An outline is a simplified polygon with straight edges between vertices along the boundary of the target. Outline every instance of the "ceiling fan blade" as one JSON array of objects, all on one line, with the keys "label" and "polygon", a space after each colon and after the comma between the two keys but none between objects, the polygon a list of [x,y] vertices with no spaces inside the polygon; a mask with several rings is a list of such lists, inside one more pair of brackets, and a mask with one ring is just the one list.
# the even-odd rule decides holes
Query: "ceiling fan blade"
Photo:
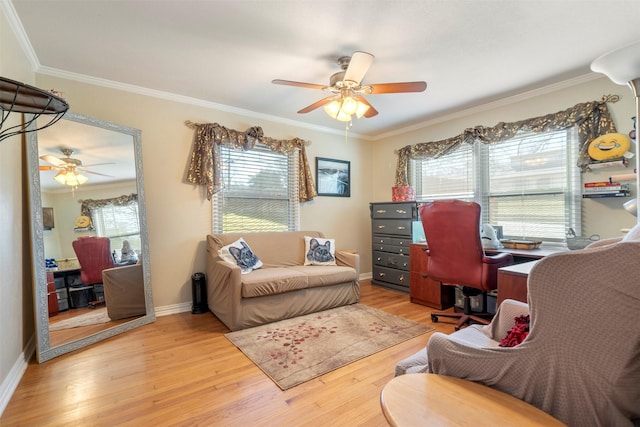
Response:
[{"label": "ceiling fan blade", "polygon": [[388,83],[377,84],[373,84],[369,85],[372,90],[372,94],[398,93],[417,92],[421,92],[425,90],[427,86],[427,83],[423,81],[418,81],[414,82]]},{"label": "ceiling fan blade", "polygon": [[81,169],[77,169],[77,172],[82,173],[86,173],[90,174],[103,176],[107,177],[111,177],[113,178],[115,176],[109,175],[108,175],[92,171]]},{"label": "ceiling fan blade", "polygon": [[371,54],[364,52],[357,51],[353,53],[350,61],[345,73],[343,80],[347,81],[351,81],[356,83],[358,86],[373,62],[375,57]]},{"label": "ceiling fan blade", "polygon": [[52,164],[56,166],[66,166],[67,162],[64,161],[57,157],[50,155],[44,155],[39,157],[41,159]]},{"label": "ceiling fan blade", "polygon": [[109,162],[105,163],[99,163],[84,165],[82,165],[82,168],[97,166],[106,165],[111,165],[116,164],[113,162]]},{"label": "ceiling fan blade", "polygon": [[369,106],[369,108],[365,113],[363,116],[366,118],[370,118],[375,116],[379,113],[378,112],[363,96],[356,96],[355,99]]},{"label": "ceiling fan blade", "polygon": [[287,80],[276,79],[272,80],[273,85],[274,84],[285,85],[299,87],[314,89],[318,89],[322,90],[327,86],[316,84],[291,81]]},{"label": "ceiling fan blade", "polygon": [[331,102],[334,98],[335,100],[335,96],[329,96],[314,103],[298,111],[299,114],[302,114],[310,112]]},{"label": "ceiling fan blade", "polygon": [[54,170],[59,170],[59,168],[55,166],[51,166],[41,165],[40,167],[39,165],[39,170],[43,171]]}]

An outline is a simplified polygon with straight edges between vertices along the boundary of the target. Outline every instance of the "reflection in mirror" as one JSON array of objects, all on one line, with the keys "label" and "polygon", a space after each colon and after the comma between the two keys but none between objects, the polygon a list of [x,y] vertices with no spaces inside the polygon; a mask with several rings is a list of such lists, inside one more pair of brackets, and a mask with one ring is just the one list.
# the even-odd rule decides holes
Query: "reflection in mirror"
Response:
[{"label": "reflection in mirror", "polygon": [[28,161],[31,204],[34,283],[38,361],[42,362],[155,320],[155,315],[152,302],[142,167],[140,131],[70,112],[54,126],[31,134],[28,141]]}]

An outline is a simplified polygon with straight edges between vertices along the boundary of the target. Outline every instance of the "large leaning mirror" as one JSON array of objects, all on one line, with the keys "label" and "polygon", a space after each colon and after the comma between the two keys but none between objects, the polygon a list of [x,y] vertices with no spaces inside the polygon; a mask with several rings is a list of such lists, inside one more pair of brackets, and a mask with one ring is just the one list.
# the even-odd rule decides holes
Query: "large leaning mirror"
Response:
[{"label": "large leaning mirror", "polygon": [[76,350],[155,320],[152,298],[141,150],[141,134],[139,130],[68,112],[63,119],[51,127],[29,134],[27,151],[30,195],[34,288],[38,361],[43,362],[65,353]]}]

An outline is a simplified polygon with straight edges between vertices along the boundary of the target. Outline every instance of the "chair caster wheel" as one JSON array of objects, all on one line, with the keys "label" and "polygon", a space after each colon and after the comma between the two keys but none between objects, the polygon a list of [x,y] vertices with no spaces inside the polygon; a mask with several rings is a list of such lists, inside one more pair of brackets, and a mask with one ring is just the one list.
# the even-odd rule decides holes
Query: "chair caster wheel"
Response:
[{"label": "chair caster wheel", "polygon": [[438,317],[435,315],[431,315],[431,320],[433,323],[437,323],[438,321]]}]

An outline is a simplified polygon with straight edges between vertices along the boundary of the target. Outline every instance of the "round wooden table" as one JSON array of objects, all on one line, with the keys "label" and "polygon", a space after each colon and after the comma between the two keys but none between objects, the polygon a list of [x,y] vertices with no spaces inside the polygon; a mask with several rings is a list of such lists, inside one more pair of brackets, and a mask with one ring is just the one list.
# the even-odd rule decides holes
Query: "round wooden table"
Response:
[{"label": "round wooden table", "polygon": [[565,425],[548,414],[521,400],[510,395],[480,384],[454,377],[432,374],[406,374],[392,379],[383,388],[381,394],[381,404],[384,415],[390,425],[399,427],[418,426],[560,426]]}]

